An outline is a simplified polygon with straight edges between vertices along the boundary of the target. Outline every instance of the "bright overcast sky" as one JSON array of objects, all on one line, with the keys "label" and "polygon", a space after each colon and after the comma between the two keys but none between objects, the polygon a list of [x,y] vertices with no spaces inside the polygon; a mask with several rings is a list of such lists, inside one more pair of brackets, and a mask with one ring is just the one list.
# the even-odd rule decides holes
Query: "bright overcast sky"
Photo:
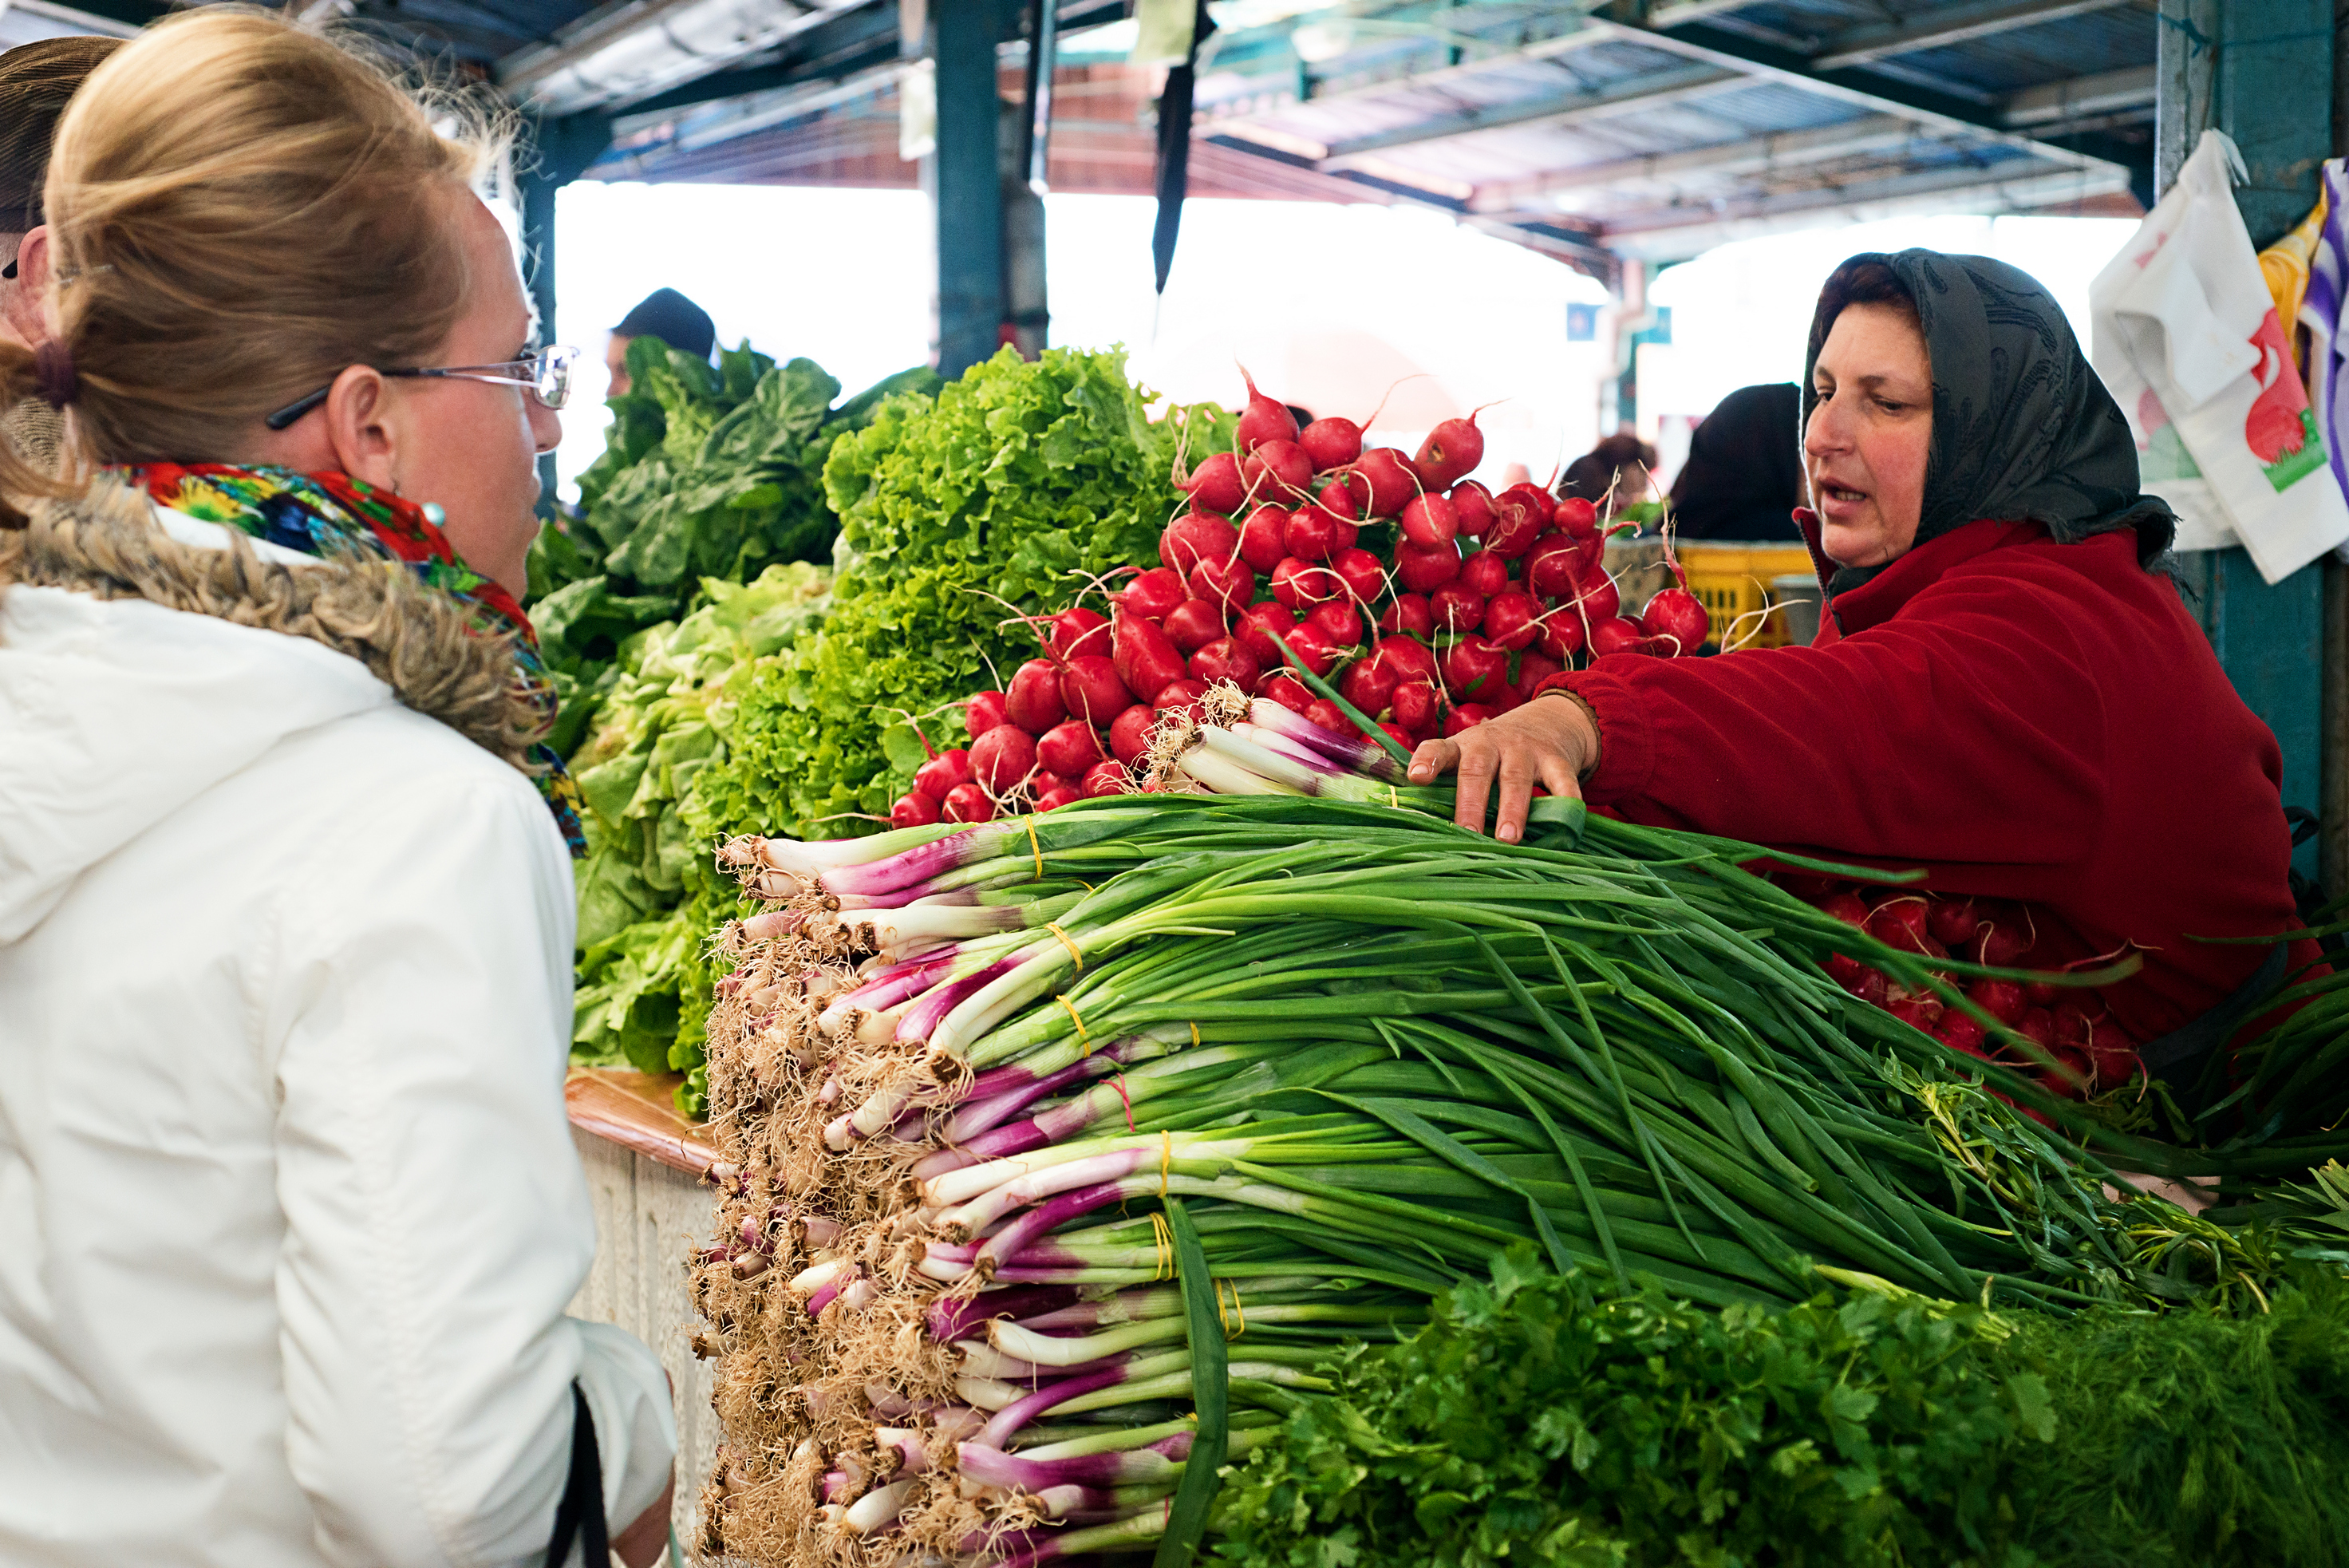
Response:
[{"label": "bright overcast sky", "polygon": [[[1155,207],[1147,198],[1071,195],[1048,198],[1050,287],[1055,344],[1128,347],[1138,380],[1181,399],[1237,400],[1241,362],[1268,391],[1317,410],[1362,419],[1387,398],[1381,431],[1409,444],[1436,419],[1487,402],[1488,467],[1521,460],[1541,475],[1596,439],[1602,346],[1566,341],[1567,305],[1605,299],[1597,283],[1540,255],[1429,213],[1369,206],[1204,200],[1185,204],[1181,244],[1164,302],[1154,298],[1148,244]],[[816,359],[853,391],[927,356],[932,282],[926,204],[914,191],[574,183],[559,196],[557,337],[600,358],[608,327],[651,288],[677,286],[712,313],[722,340]],[[2055,293],[2085,343],[2087,283],[2135,228],[2133,221],[1954,217],[1897,220],[1739,242],[1660,275],[1651,300],[1673,308],[1673,349],[1643,361],[1644,413],[1700,415],[1735,386],[1796,377],[1812,301],[1826,271],[1853,252],[1920,245],[1999,255],[2040,277]],[[602,449],[601,373],[591,369],[585,398],[568,413],[559,464],[565,484]]]}]

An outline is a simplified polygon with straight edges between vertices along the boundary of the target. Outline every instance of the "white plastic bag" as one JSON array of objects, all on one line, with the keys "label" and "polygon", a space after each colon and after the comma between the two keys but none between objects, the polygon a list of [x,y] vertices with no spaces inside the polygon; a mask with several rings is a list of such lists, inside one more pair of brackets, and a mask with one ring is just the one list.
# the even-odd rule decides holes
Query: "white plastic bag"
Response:
[{"label": "white plastic bag", "polygon": [[2232,192],[2230,178],[2243,174],[2240,154],[2225,134],[2209,130],[2180,171],[2176,183],[2092,286],[2093,362],[2128,419],[2140,452],[2142,488],[2166,500],[2180,517],[2178,549],[2213,549],[2240,542],[2271,584],[2349,539],[2349,512]]}]

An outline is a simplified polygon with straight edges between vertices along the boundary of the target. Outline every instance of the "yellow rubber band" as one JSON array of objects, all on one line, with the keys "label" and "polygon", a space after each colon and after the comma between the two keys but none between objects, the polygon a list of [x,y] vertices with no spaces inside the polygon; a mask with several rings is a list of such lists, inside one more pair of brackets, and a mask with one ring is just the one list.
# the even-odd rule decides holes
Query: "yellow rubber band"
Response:
[{"label": "yellow rubber band", "polygon": [[1037,878],[1041,879],[1044,874],[1043,859],[1036,832],[1032,816],[1023,817],[1023,821],[1030,838],[1032,850],[1034,854]]},{"label": "yellow rubber band", "polygon": [[1070,952],[1078,971],[1081,972],[1083,962],[1081,950],[1064,929],[1056,923],[1048,922],[1048,929],[1061,940]]},{"label": "yellow rubber band", "polygon": [[1226,1282],[1220,1280],[1211,1280],[1220,1325],[1227,1340],[1232,1336],[1231,1318],[1226,1309],[1223,1292],[1223,1288]]},{"label": "yellow rubber band", "polygon": [[1195,1022],[1191,1022],[1190,1028],[1193,1046],[1197,1049],[1201,1044],[1201,1037],[1199,1029]]},{"label": "yellow rubber band", "polygon": [[[1215,1281],[1216,1297],[1219,1318],[1227,1339],[1236,1338],[1246,1333],[1244,1311],[1237,1281]],[[1225,1311],[1223,1292],[1226,1287],[1229,1288],[1231,1296],[1230,1311],[1228,1314]]]},{"label": "yellow rubber band", "polygon": [[1152,1281],[1173,1277],[1174,1272],[1173,1240],[1169,1224],[1162,1212],[1153,1212],[1151,1216],[1154,1241],[1157,1255]]},{"label": "yellow rubber band", "polygon": [[1394,785],[1390,783],[1390,798],[1391,807],[1398,809],[1400,805],[1399,797]]},{"label": "yellow rubber band", "polygon": [[1069,1012],[1079,1034],[1081,1043],[1081,1056],[1089,1057],[1092,1049],[1088,1033],[1073,1003],[1064,994],[1055,997],[1061,1006]]},{"label": "yellow rubber band", "polygon": [[1171,1130],[1165,1130],[1161,1134],[1164,1140],[1162,1147],[1161,1187],[1160,1197],[1163,1200],[1168,1196],[1168,1181],[1171,1169]]}]

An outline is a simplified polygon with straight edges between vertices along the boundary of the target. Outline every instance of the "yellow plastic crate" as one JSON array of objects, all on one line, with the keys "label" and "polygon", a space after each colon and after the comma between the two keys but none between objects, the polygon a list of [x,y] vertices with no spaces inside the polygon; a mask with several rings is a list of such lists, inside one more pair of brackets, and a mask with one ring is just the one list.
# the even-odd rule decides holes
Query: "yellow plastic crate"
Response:
[{"label": "yellow plastic crate", "polygon": [[[1676,541],[1675,552],[1687,575],[1687,587],[1708,611],[1716,641],[1738,618],[1770,607],[1770,579],[1780,575],[1812,571],[1809,551],[1801,544],[1720,541]],[[1768,617],[1760,635],[1744,646],[1779,647],[1789,641],[1785,614],[1775,611]]]}]

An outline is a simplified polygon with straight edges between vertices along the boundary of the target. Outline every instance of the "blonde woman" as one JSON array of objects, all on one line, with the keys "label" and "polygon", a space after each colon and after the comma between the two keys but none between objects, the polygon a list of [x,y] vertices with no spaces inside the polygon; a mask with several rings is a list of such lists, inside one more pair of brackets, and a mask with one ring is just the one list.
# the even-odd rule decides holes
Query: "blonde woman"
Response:
[{"label": "blonde woman", "polygon": [[483,150],[447,137],[373,65],[280,18],[211,5],[167,20],[99,66],[59,124],[47,189],[56,335],[36,353],[0,345],[0,408],[31,394],[63,410],[88,475],[61,484],[0,452],[0,1562],[70,1568],[595,1563],[605,1518],[632,1565],[664,1542],[675,1430],[658,1362],[628,1335],[563,1315],[593,1253],[593,1225],[562,1108],[573,928],[566,784],[538,746],[552,704],[519,608],[538,453],[555,444],[568,358],[539,351],[507,236],[470,188]]}]

